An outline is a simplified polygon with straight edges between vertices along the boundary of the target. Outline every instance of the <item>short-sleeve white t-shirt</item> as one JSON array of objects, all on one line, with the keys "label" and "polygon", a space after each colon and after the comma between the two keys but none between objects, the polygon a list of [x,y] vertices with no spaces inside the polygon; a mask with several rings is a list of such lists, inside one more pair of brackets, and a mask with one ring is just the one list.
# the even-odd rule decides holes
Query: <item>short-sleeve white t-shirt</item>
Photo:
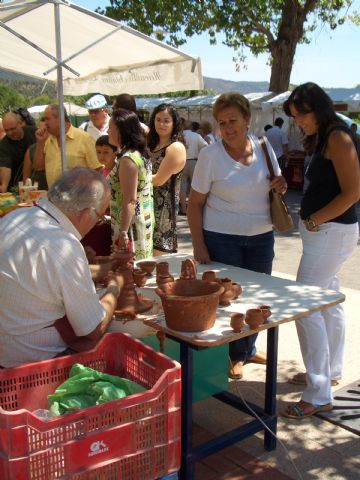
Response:
[{"label": "short-sleeve white t-shirt", "polygon": [[[196,165],[192,181],[192,188],[197,192],[208,195],[204,208],[203,219],[203,229],[219,233],[250,236],[265,233],[272,230],[269,206],[269,191],[270,187],[269,174],[264,153],[257,137],[249,135],[253,150],[253,161],[249,166],[245,166],[233,159],[224,148],[222,141],[209,145],[201,150]],[[276,176],[282,175],[274,152],[266,138],[265,141]]]}]

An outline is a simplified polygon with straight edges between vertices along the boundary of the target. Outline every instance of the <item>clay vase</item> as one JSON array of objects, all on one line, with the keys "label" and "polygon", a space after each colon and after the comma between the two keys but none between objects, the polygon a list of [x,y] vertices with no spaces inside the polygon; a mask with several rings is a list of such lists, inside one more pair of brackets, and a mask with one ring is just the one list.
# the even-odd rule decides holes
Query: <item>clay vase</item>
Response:
[{"label": "clay vase", "polygon": [[204,271],[202,275],[202,280],[208,282],[216,282],[217,280],[216,276],[216,272],[214,271]]},{"label": "clay vase", "polygon": [[264,320],[264,322],[265,324],[267,320],[271,315],[271,313],[270,306],[266,305],[261,305],[259,308],[262,312]]},{"label": "clay vase", "polygon": [[124,281],[124,285],[118,298],[117,305],[115,310],[115,314],[119,314],[128,315],[132,318],[135,318],[137,313],[141,313],[151,309],[153,305],[153,301],[145,297],[138,297],[135,287],[133,275],[133,271],[130,269],[125,267],[125,268],[116,270],[123,276]]},{"label": "clay vase", "polygon": [[248,325],[251,330],[255,329],[265,322],[264,321],[264,320],[262,311],[258,308],[254,308],[252,309],[248,309],[246,312],[245,321]]},{"label": "clay vase", "polygon": [[242,293],[242,289],[240,285],[241,284],[235,283],[237,282],[232,282],[232,291],[234,296],[233,299],[237,299],[241,294]]},{"label": "clay vase", "polygon": [[129,262],[131,262],[134,256],[134,253],[126,249],[117,249],[116,251],[112,253],[110,257],[112,258],[115,263],[117,269],[118,268],[122,268],[126,267]]},{"label": "clay vase", "polygon": [[230,325],[234,331],[234,332],[239,333],[241,332],[245,322],[245,314],[236,312],[231,314],[231,318]]},{"label": "clay vase", "polygon": [[156,282],[159,287],[167,283],[172,282],[174,281],[174,277],[170,274],[169,270],[169,266],[168,262],[162,261],[164,262],[160,262],[156,263]]},{"label": "clay vase", "polygon": [[156,261],[152,261],[148,260],[150,261],[141,261],[137,262],[137,267],[146,272],[147,276],[150,277],[152,276],[152,273],[155,268],[157,262]]},{"label": "clay vase", "polygon": [[140,288],[145,286],[147,279],[147,273],[139,268],[135,268],[133,271],[133,276],[135,284]]},{"label": "clay vase", "polygon": [[183,261],[182,260],[180,280],[193,280],[197,278],[197,269],[195,260],[191,259],[187,259]]},{"label": "clay vase", "polygon": [[231,279],[227,278],[221,278],[223,279],[218,279],[218,281],[224,288],[224,292],[220,295],[219,300],[219,304],[222,306],[229,306],[231,301],[234,297],[234,294],[232,288],[232,283]]}]

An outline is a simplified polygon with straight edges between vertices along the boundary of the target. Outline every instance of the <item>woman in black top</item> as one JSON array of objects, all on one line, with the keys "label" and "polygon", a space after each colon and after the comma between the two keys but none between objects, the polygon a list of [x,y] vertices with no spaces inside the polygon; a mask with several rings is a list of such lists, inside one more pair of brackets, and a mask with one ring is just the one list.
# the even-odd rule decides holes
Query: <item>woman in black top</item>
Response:
[{"label": "woman in black top", "polygon": [[[284,112],[293,118],[304,134],[304,148],[312,157],[305,174],[309,184],[301,203],[299,230],[303,243],[303,252],[298,271],[297,280],[303,283],[338,291],[339,285],[338,274],[343,264],[356,246],[359,234],[355,203],[359,200],[360,184],[359,162],[352,133],[336,114],[330,97],[315,83],[306,83],[296,88],[284,104]],[[292,383],[307,385],[299,402],[288,405],[283,415],[292,418],[304,418],[317,412],[332,410],[332,399],[331,384],[336,384],[341,377],[343,362],[345,323],[343,308],[340,304],[320,312],[316,312],[296,322],[297,330],[306,373],[299,373],[288,380]]]}]

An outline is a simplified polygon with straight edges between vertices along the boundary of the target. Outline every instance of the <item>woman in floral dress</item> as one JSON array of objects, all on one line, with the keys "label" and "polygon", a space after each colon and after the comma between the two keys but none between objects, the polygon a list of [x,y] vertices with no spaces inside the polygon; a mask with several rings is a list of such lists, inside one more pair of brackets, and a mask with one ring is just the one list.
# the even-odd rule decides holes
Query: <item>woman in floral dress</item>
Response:
[{"label": "woman in floral dress", "polygon": [[122,248],[126,247],[130,244],[137,260],[153,256],[153,225],[154,221],[153,214],[151,163],[147,156],[146,141],[136,114],[124,109],[115,109],[113,113],[109,125],[109,143],[120,148],[120,153],[109,176],[112,192],[110,208],[111,214],[112,236],[112,244]]},{"label": "woman in floral dress", "polygon": [[155,223],[153,240],[154,242],[154,255],[160,255],[166,253],[177,253],[176,215],[178,210],[181,174],[186,162],[186,151],[182,135],[181,121],[174,107],[168,104],[161,104],[155,108],[150,118],[150,129],[148,135],[148,145],[150,149],[153,175],[152,179],[154,190],[154,205]]}]

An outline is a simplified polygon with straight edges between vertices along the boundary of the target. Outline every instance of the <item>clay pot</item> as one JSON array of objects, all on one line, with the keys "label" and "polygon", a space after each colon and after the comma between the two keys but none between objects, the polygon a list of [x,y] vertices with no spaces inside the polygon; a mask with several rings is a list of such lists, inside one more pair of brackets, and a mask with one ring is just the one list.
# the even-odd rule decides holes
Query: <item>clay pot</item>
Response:
[{"label": "clay pot", "polygon": [[174,277],[170,274],[169,270],[169,266],[168,262],[162,261],[164,262],[158,262],[156,265],[156,282],[158,286],[161,286],[167,283],[172,282],[174,281]]},{"label": "clay pot", "polygon": [[230,326],[233,328],[234,332],[239,333],[241,332],[245,322],[245,315],[242,313],[234,312],[236,313],[232,313],[231,316]]},{"label": "clay pot", "polygon": [[141,270],[145,271],[148,277],[152,276],[152,273],[155,267],[157,262],[155,261],[141,261],[137,262],[137,268],[138,266]]},{"label": "clay pot", "polygon": [[231,301],[234,297],[234,294],[232,288],[232,283],[231,279],[227,278],[222,278],[224,279],[218,279],[219,283],[224,287],[224,291],[220,296],[219,300],[219,304],[223,306],[229,306]]},{"label": "clay pot", "polygon": [[119,249],[111,254],[111,258],[115,261],[116,268],[122,268],[126,266],[133,258],[134,257],[134,253],[125,249]]},{"label": "clay pot", "polygon": [[235,283],[237,282],[232,282],[232,291],[234,296],[233,299],[234,299],[238,298],[241,294],[242,293],[242,289],[240,285],[241,284]]},{"label": "clay pot", "polygon": [[216,310],[220,295],[225,288],[216,282],[211,283],[200,280],[175,280],[177,281],[166,283],[154,291],[160,296],[165,316],[166,323],[168,327],[176,331],[195,332],[203,331],[212,328],[216,319]]},{"label": "clay pot", "polygon": [[121,314],[128,315],[132,318],[135,318],[137,313],[141,313],[151,309],[153,305],[153,301],[144,297],[138,296],[135,287],[134,282],[133,271],[127,268],[123,268],[116,271],[123,276],[124,281],[124,285],[118,298],[117,305],[115,310],[115,314]]},{"label": "clay pot", "polygon": [[109,272],[109,271],[114,269],[116,265],[114,261],[111,257],[107,256],[95,256],[93,259],[93,263],[89,264],[89,267],[93,281],[96,282],[102,282],[105,278]]},{"label": "clay pot", "polygon": [[145,286],[147,279],[147,273],[139,268],[135,268],[133,271],[133,276],[135,284],[140,288]]},{"label": "clay pot", "polygon": [[216,276],[216,272],[214,271],[204,271],[202,275],[202,280],[208,282],[216,282],[217,280]]},{"label": "clay pot", "polygon": [[245,322],[249,325],[250,329],[255,329],[259,326],[264,323],[264,320],[262,311],[258,308],[254,308],[252,309],[248,309],[246,312]]},{"label": "clay pot", "polygon": [[261,311],[263,316],[264,322],[264,324],[271,315],[271,313],[270,306],[265,305],[261,305],[259,308]]},{"label": "clay pot", "polygon": [[197,269],[195,260],[191,259],[187,259],[183,261],[182,260],[180,280],[181,279],[196,279],[197,277]]}]

